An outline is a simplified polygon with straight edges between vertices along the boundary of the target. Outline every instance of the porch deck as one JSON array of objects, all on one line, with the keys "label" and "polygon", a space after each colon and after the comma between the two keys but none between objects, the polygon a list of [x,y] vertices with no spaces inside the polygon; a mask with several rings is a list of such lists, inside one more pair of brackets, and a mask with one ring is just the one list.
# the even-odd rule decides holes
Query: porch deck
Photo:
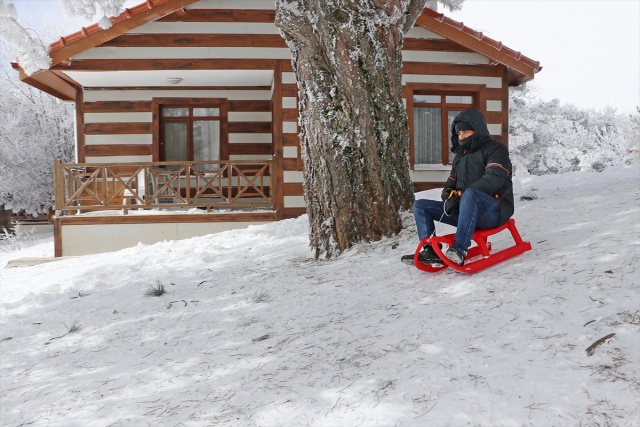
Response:
[{"label": "porch deck", "polygon": [[105,164],[88,163],[78,164],[65,164],[57,160],[54,165],[55,213],[53,218],[55,257],[79,255],[117,250],[143,243],[150,244],[166,240],[175,240],[199,236],[278,220],[274,205],[271,161],[161,162]]}]

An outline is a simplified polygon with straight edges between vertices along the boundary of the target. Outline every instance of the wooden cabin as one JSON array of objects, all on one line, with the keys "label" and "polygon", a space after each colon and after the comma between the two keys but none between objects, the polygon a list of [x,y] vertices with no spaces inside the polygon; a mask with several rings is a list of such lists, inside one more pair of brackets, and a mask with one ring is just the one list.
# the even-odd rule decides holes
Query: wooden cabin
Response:
[{"label": "wooden cabin", "polygon": [[[94,24],[51,44],[51,67],[27,77],[21,72],[21,80],[76,106],[77,160],[72,164],[55,163],[56,214],[53,219],[56,257],[109,251],[144,243],[184,238],[298,216],[306,212],[302,185],[303,177],[298,138],[296,77],[291,65],[290,52],[275,25],[274,0],[148,0],[112,19],[112,27],[105,30]],[[403,84],[411,134],[410,168],[416,192],[443,185],[449,170],[449,131],[452,118],[461,110],[474,106],[483,111],[493,137],[508,144],[508,88],[530,81],[541,68],[539,63],[433,10],[426,8],[405,38]]]}]

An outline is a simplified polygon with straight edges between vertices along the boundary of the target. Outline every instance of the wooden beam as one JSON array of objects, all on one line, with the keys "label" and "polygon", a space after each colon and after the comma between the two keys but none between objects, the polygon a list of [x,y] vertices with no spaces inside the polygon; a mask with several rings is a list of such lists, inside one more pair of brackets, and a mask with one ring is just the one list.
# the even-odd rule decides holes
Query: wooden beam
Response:
[{"label": "wooden beam", "polygon": [[403,44],[403,50],[439,51],[440,52],[473,52],[473,51],[459,44],[447,39],[427,39],[405,38]]},{"label": "wooden beam", "polygon": [[272,146],[273,159],[272,168],[273,166],[271,186],[273,187],[272,198],[273,205],[278,219],[283,219],[284,199],[284,193],[283,186],[284,182],[282,161],[283,159],[283,131],[282,118],[283,104],[282,87],[283,89],[282,75],[283,61],[276,61],[274,68],[274,74],[272,100],[272,136],[273,148]]},{"label": "wooden beam", "polygon": [[306,208],[283,208],[282,217],[278,219],[285,219],[296,218],[303,214],[307,212]]},{"label": "wooden beam", "polygon": [[284,186],[284,194],[290,196],[303,196],[304,192],[303,187],[303,183],[285,183]]},{"label": "wooden beam", "polygon": [[282,110],[282,116],[283,121],[296,122],[298,121],[298,110],[296,109],[288,108]]},{"label": "wooden beam", "polygon": [[415,91],[421,91],[425,90],[435,92],[458,92],[462,91],[477,92],[481,90],[485,92],[486,99],[501,101],[503,94],[502,88],[486,88],[486,86],[481,84],[435,83],[415,83],[411,82],[404,85],[411,90],[407,93],[403,93],[403,97],[407,97]]},{"label": "wooden beam", "polygon": [[152,134],[152,122],[115,122],[113,123],[86,123],[84,126],[84,134],[87,135],[120,134]]},{"label": "wooden beam", "polygon": [[129,70],[133,71],[154,70],[272,70],[274,66],[275,60],[271,59],[199,59],[188,58],[184,59],[112,59],[108,60],[102,59],[90,59],[66,61],[52,67],[52,69],[65,71],[120,71]]},{"label": "wooden beam", "polygon": [[269,10],[229,9],[194,9],[185,9],[183,13],[173,13],[157,20],[157,22],[242,22],[265,23],[271,23],[275,22],[276,10]]},{"label": "wooden beam", "polygon": [[103,113],[126,112],[151,112],[151,101],[95,101],[91,102],[84,102],[84,113]]},{"label": "wooden beam", "polygon": [[300,171],[298,160],[297,158],[283,158],[282,160],[282,164],[283,170],[288,171]]},{"label": "wooden beam", "polygon": [[100,47],[263,47],[286,48],[287,46],[283,38],[277,34],[261,34],[257,36],[253,34],[126,34],[101,44]]},{"label": "wooden beam", "polygon": [[282,135],[283,146],[296,146],[296,147],[300,146],[300,142],[299,137],[297,133],[287,133]]},{"label": "wooden beam", "polygon": [[75,119],[76,151],[76,156],[79,162],[85,162],[84,149],[86,140],[84,130],[84,91],[80,86],[76,90],[76,104],[75,113],[76,121]]},{"label": "wooden beam", "polygon": [[152,145],[115,144],[110,145],[85,145],[85,157],[90,156],[123,156],[152,155]]},{"label": "wooden beam", "polygon": [[222,86],[216,86],[183,85],[179,86],[111,86],[105,87],[101,86],[97,87],[89,86],[84,87],[85,90],[94,92],[101,91],[156,91],[160,90],[165,91],[184,91],[186,87],[190,90],[202,90],[215,91],[219,90],[226,91],[242,91],[261,90],[268,91],[271,87],[270,85],[250,86],[232,86],[228,85]]},{"label": "wooden beam", "polygon": [[272,133],[272,122],[229,122],[228,125],[229,133]]},{"label": "wooden beam", "polygon": [[298,88],[296,83],[291,83],[289,84],[283,84],[282,92],[282,96],[285,97],[297,97],[298,93]]},{"label": "wooden beam", "polygon": [[269,143],[231,143],[228,145],[229,155],[271,155],[273,151],[273,145]]},{"label": "wooden beam", "polygon": [[429,190],[436,188],[442,188],[444,185],[445,181],[440,182],[413,182],[413,186],[414,192],[417,192]]},{"label": "wooden beam", "polygon": [[21,81],[53,96],[59,99],[67,101],[75,101],[76,88],[72,84],[56,75],[53,71],[47,70],[38,71],[30,76],[27,76],[21,68],[19,74]]},{"label": "wooden beam", "polygon": [[502,66],[478,64],[460,64],[442,63],[420,62],[405,62],[403,65],[403,74],[421,74],[444,75],[453,75],[489,77],[502,77]]},{"label": "wooden beam", "polygon": [[228,110],[231,112],[271,112],[271,100],[228,100]]},{"label": "wooden beam", "polygon": [[96,215],[88,216],[71,215],[57,218],[59,227],[67,225],[84,225],[107,224],[138,224],[161,223],[192,223],[243,222],[270,221],[276,221],[275,212],[266,211],[264,212],[249,212],[219,213],[203,215],[183,214],[149,215],[118,215],[100,216]]}]

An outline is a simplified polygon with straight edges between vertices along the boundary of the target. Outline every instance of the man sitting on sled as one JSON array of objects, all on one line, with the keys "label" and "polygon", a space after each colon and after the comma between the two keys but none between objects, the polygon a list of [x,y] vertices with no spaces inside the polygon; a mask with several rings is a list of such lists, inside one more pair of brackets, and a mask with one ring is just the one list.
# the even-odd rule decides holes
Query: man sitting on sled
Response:
[{"label": "man sitting on sled", "polygon": [[[482,113],[474,107],[459,113],[452,122],[452,151],[455,155],[453,162],[452,169],[441,195],[443,201],[419,199],[414,202],[413,209],[419,240],[434,234],[436,220],[457,227],[453,245],[443,254],[454,264],[463,265],[475,229],[489,229],[505,224],[514,213],[514,200],[511,176],[512,168],[507,147],[499,141],[492,140]],[[444,263],[428,243],[418,255],[419,263],[440,268]],[[403,262],[413,264],[414,254],[401,256]]]}]

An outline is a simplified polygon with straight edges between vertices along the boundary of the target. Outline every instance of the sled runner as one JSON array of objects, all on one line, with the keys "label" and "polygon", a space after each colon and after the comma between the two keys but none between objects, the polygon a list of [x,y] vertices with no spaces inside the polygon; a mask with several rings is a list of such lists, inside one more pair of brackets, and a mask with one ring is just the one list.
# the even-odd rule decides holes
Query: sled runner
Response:
[{"label": "sled runner", "polygon": [[[492,229],[476,230],[473,235],[472,240],[477,245],[469,248],[464,265],[458,266],[444,256],[443,250],[440,246],[441,243],[444,249],[453,245],[455,234],[451,234],[442,236],[431,236],[424,239],[420,242],[414,255],[414,264],[418,269],[429,272],[436,272],[448,267],[459,272],[468,273],[474,273],[513,257],[524,253],[532,248],[529,242],[523,241],[515,225],[515,221],[512,218],[503,225]],[[514,245],[492,254],[491,251],[491,242],[487,241],[488,237],[498,233],[508,228],[515,243]],[[440,267],[435,267],[423,264],[418,260],[418,255],[425,244],[430,244],[436,253],[443,261],[444,265]],[[481,255],[480,259],[475,260],[473,259]]]}]

